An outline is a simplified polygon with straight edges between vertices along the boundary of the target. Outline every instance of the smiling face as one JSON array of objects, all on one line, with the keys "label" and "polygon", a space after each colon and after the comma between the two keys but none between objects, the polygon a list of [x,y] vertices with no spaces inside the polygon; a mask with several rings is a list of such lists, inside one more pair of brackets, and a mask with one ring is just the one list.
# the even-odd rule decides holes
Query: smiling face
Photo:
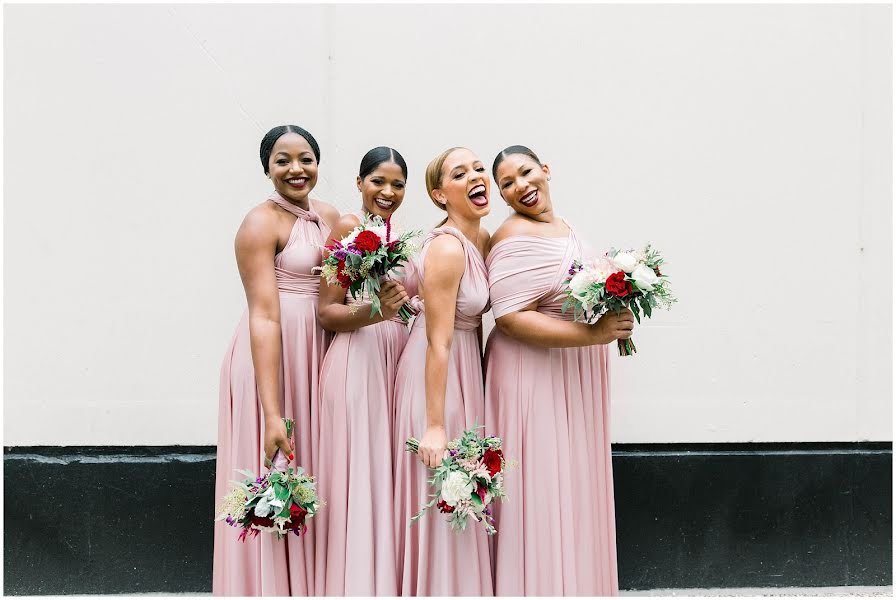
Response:
[{"label": "smiling face", "polygon": [[465,219],[479,219],[489,214],[489,198],[490,182],[484,165],[475,154],[464,148],[459,148],[451,152],[446,158],[443,164],[442,173],[440,184],[432,193],[433,198],[444,205],[450,216],[456,215]]},{"label": "smiling face", "polygon": [[518,213],[527,216],[533,217],[552,209],[548,180],[550,170],[547,165],[540,165],[529,156],[522,154],[510,154],[498,165],[496,173],[496,180],[500,193],[509,206]]},{"label": "smiling face", "polygon": [[307,202],[308,195],[317,182],[318,172],[318,163],[310,144],[300,134],[289,132],[281,136],[275,143],[272,149],[268,165],[269,174],[276,190],[285,198],[295,203],[302,204]]},{"label": "smiling face", "polygon": [[405,193],[406,183],[404,175],[400,166],[394,162],[383,162],[364,178],[357,177],[358,187],[362,195],[362,203],[366,212],[386,219],[392,215],[402,203]]}]

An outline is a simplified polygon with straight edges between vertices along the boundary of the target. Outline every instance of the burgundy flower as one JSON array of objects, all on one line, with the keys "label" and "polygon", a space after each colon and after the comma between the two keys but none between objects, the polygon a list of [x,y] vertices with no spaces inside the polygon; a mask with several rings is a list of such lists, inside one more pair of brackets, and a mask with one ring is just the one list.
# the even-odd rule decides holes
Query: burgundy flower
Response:
[{"label": "burgundy flower", "polygon": [[340,259],[337,265],[337,269],[336,276],[339,283],[343,288],[347,288],[350,286],[351,282],[350,278],[346,275],[343,272],[346,263],[344,259]]},{"label": "burgundy flower", "polygon": [[443,500],[439,500],[436,505],[442,513],[454,513],[455,507],[449,505]]},{"label": "burgundy flower", "polygon": [[290,508],[290,514],[289,529],[303,529],[305,526],[305,518],[307,514],[306,510],[297,504],[293,504]]},{"label": "burgundy flower", "polygon": [[266,527],[273,527],[274,523],[273,519],[268,517],[260,517],[254,514],[254,510],[250,517],[250,522],[254,525]]}]

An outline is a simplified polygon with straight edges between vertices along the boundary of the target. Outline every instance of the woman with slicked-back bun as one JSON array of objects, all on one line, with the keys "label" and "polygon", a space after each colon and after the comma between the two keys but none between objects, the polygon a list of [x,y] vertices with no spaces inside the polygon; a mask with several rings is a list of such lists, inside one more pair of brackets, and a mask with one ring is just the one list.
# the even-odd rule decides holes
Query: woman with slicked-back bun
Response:
[{"label": "woman with slicked-back bun", "polygon": [[[340,285],[328,285],[322,278],[318,312],[323,328],[336,333],[322,366],[319,405],[321,437],[317,465],[318,493],[328,504],[313,521],[316,532],[315,574],[316,596],[396,596],[398,591],[393,505],[392,442],[394,430],[392,397],[398,360],[408,338],[408,330],[397,312],[409,299],[401,280],[390,280],[383,284],[380,293],[382,315],[371,315],[371,304],[367,298],[356,300]],[[408,168],[399,151],[386,147],[376,147],[362,158],[356,181],[361,198],[360,211],[343,215],[331,233],[328,242],[344,238],[370,214],[389,220],[404,200]]]},{"label": "woman with slicked-back bun", "polygon": [[[491,302],[496,324],[486,347],[486,429],[504,440],[504,454],[518,460],[520,467],[504,481],[510,501],[496,505],[493,556],[496,595],[525,596],[609,596],[618,594],[610,427],[609,368],[606,344],[632,335],[633,313],[608,314],[592,325],[573,322],[571,313],[562,312],[561,292],[572,260],[594,257],[594,251],[554,209],[549,187],[550,170],[529,147],[511,146],[497,155],[492,172],[502,198],[514,211],[494,233],[487,262]],[[545,490],[544,475],[550,474],[551,485]]]},{"label": "woman with slicked-back bun", "polygon": [[[441,461],[447,442],[465,429],[484,422],[484,402],[481,357],[481,315],[489,309],[486,271],[483,259],[489,236],[479,223],[489,210],[489,179],[483,163],[467,148],[450,148],[434,159],[426,170],[426,187],[433,202],[447,213],[447,218],[424,238],[420,253],[413,259],[411,271],[419,288],[413,302],[419,311],[398,366],[395,389],[396,430],[393,440],[395,483],[394,501],[400,596],[491,596],[492,588],[487,534],[477,525],[460,534],[451,531],[438,511],[431,511],[409,528],[409,520],[427,500],[429,470]],[[418,456],[404,452],[404,441],[413,436],[421,440]]]},{"label": "woman with slicked-back bun", "polygon": [[[322,244],[340,215],[333,206],[309,197],[317,181],[320,148],[309,132],[293,124],[272,128],[261,141],[260,157],[264,173],[271,179],[274,189],[268,199],[248,212],[235,237],[235,254],[248,305],[225,356],[221,372],[215,496],[217,501],[232,489],[229,481],[241,478],[235,469],[248,469],[261,474],[270,464],[283,470],[289,462],[313,471],[318,429],[315,401],[318,393],[318,373],[329,339],[317,319],[318,276],[311,271],[320,264]],[[314,593],[314,526],[302,537],[291,535],[279,541],[269,533],[239,541],[239,531],[218,520],[214,528],[213,591],[214,596],[309,595]],[[282,418],[295,419],[294,440],[287,437]]]}]

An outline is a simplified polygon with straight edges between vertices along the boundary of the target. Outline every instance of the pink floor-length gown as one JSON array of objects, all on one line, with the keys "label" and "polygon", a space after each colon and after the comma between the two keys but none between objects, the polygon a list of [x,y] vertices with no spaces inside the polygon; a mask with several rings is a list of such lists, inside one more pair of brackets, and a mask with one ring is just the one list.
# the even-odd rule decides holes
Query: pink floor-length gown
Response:
[{"label": "pink floor-length gown", "polygon": [[[493,564],[496,595],[609,596],[618,594],[610,425],[610,416],[607,345],[572,348],[541,348],[507,337],[495,327],[486,346],[486,424],[489,432],[502,438],[505,457],[519,461],[519,468],[509,469],[504,480],[509,501],[496,503],[496,535],[493,541]],[[549,238],[523,235],[506,238],[493,247],[487,260],[493,313],[496,319],[538,301],[538,312],[569,321],[573,316],[562,312],[560,299],[572,260],[593,255],[571,229],[567,238]]]},{"label": "pink floor-length gown", "polygon": [[[393,395],[398,361],[409,335],[407,326],[396,316],[390,320],[336,335],[326,354],[321,372],[318,491],[328,504],[315,517],[316,536],[315,575],[316,595],[337,596],[396,596],[398,592],[398,574],[395,551],[393,455],[394,425]],[[346,303],[369,313],[370,307],[346,294]]]},{"label": "pink floor-length gown", "polygon": [[[427,342],[425,323],[425,306],[416,304],[423,311],[414,321],[410,336],[398,366],[395,397],[396,418],[395,453],[395,520],[400,578],[400,594],[404,596],[489,596],[493,594],[487,534],[478,523],[459,534],[450,529],[443,514],[434,508],[411,527],[409,521],[429,499],[429,471],[417,456],[404,451],[405,441],[410,437],[421,438],[426,429],[425,361]],[[439,227],[430,232],[424,240],[422,250],[414,260],[408,276],[422,282],[424,258],[430,242],[440,235],[453,235],[463,243],[467,263],[458,290],[454,332],[448,368],[444,410],[446,432],[449,440],[459,436],[465,428],[484,424],[484,398],[480,344],[477,329],[481,321],[481,314],[488,310],[487,274],[483,260],[475,245],[453,227]]]},{"label": "pink floor-length gown", "polygon": [[[282,336],[282,416],[294,419],[295,465],[301,466],[313,473],[318,430],[316,408],[319,381],[318,374],[330,337],[319,325],[317,317],[319,276],[311,271],[320,264],[322,246],[329,234],[329,228],[313,209],[306,211],[292,204],[275,192],[269,199],[297,217],[286,246],[275,258],[274,264],[279,295]],[[238,541],[239,530],[219,521],[214,525],[213,595],[242,595],[307,595],[313,593],[315,521],[311,518],[307,532],[302,538],[291,534],[281,540],[270,534],[262,533],[243,542]],[[247,311],[243,316],[224,359],[221,372],[216,479],[216,502],[232,489],[229,481],[244,478],[235,469],[246,469],[259,473],[267,472],[264,466],[263,431],[264,414],[258,397],[251,353]]]}]

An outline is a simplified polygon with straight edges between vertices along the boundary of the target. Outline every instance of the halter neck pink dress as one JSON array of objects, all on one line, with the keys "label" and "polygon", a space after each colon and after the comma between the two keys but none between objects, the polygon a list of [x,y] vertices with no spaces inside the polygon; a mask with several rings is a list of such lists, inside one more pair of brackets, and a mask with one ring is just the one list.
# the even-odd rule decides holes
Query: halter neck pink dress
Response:
[{"label": "halter neck pink dress", "polygon": [[[328,504],[316,515],[315,594],[323,596],[396,596],[398,592],[398,573],[396,564],[393,495],[394,386],[398,361],[409,335],[407,326],[396,316],[389,320],[348,332],[337,333],[327,352],[320,375],[321,385],[319,408],[321,434],[318,467],[318,491]],[[355,300],[346,292],[345,304],[369,313],[366,294],[364,300]]]},{"label": "halter neck pink dress", "polygon": [[[493,558],[496,595],[603,596],[618,595],[610,425],[610,413],[607,346],[600,345],[576,348],[540,348],[506,336],[496,326],[486,346],[486,423],[488,432],[503,438],[505,457],[519,461],[519,468],[508,471],[505,481],[509,501],[496,503]],[[537,301],[537,311],[557,319],[571,320],[573,314],[561,312],[562,301],[556,301],[573,260],[594,255],[571,230],[567,238],[513,236],[494,244],[487,261],[493,314],[497,319]]]},{"label": "halter neck pink dress", "polygon": [[[396,430],[393,445],[395,460],[394,526],[396,531],[401,596],[489,596],[493,594],[487,535],[480,526],[470,527],[460,535],[450,529],[442,514],[434,509],[410,527],[409,521],[429,499],[429,471],[416,455],[404,452],[405,441],[410,437],[421,438],[426,428],[425,360],[427,344],[425,325],[425,309],[418,297],[413,303],[420,313],[414,321],[410,336],[398,366],[395,394]],[[474,424],[482,425],[484,421],[484,402],[480,344],[477,331],[483,313],[489,309],[486,268],[478,249],[458,229],[440,226],[427,235],[408,275],[422,282],[424,261],[430,242],[440,235],[453,235],[462,242],[466,257],[465,270],[458,289],[454,332],[448,371],[444,410],[446,431],[449,441]]]},{"label": "halter neck pink dress", "polygon": [[[313,473],[318,430],[316,408],[320,367],[330,338],[316,320],[320,276],[311,272],[321,262],[321,248],[329,234],[329,228],[313,209],[306,211],[292,204],[276,192],[268,199],[297,217],[286,245],[273,261],[279,294],[282,335],[282,417],[295,419],[295,465],[301,466]],[[315,519],[311,519],[306,535],[300,537],[291,534],[281,540],[270,534],[262,533],[243,542],[238,541],[239,530],[219,521],[214,524],[213,595],[275,595],[280,596],[313,594]],[[264,472],[263,425],[264,415],[257,393],[251,352],[247,309],[244,314],[226,354],[221,371],[216,480],[216,503],[232,489],[229,481],[243,478],[235,469],[248,469],[260,474]]]}]

